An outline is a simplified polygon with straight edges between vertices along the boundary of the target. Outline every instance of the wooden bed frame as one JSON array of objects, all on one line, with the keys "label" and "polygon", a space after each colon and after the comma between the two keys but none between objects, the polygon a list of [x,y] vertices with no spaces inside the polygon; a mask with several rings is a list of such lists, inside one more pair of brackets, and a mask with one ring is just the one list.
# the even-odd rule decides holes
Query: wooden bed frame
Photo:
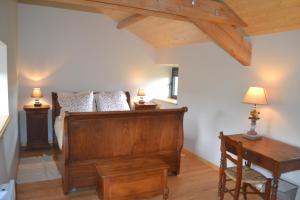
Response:
[{"label": "wooden bed frame", "polygon": [[[180,157],[183,144],[183,121],[184,113],[187,112],[187,107],[176,109],[135,110],[126,111],[106,112],[73,113],[65,112],[63,140],[62,151],[58,147],[56,138],[54,141],[56,150],[55,156],[55,160],[62,176],[62,180],[63,190],[66,195],[70,189],[83,187],[96,186],[97,180],[96,165],[100,164],[109,160],[121,158],[150,157],[157,157],[165,161],[170,167],[169,173],[179,174],[180,170]],[[53,126],[55,118],[59,115],[61,106],[58,104],[57,94],[52,92],[52,104]],[[127,100],[130,106],[130,95],[126,91]]]}]

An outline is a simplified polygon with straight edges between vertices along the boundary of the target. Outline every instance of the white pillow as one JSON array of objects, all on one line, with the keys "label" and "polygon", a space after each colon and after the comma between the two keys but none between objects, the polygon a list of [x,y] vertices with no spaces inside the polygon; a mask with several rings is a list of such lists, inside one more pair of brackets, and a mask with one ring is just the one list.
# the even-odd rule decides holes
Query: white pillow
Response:
[{"label": "white pillow", "polygon": [[65,111],[72,112],[92,112],[94,111],[93,107],[94,108],[93,104],[94,102],[94,96],[92,91],[86,91],[88,92],[72,93],[65,93],[65,92],[57,94],[58,98],[58,101],[61,107],[60,115],[63,116],[63,115]]},{"label": "white pillow", "polygon": [[114,92],[100,92],[98,95],[97,93],[95,98],[96,100],[97,110],[100,111],[125,111],[130,110],[130,108],[127,101],[127,98],[124,92],[122,91],[118,91]]}]

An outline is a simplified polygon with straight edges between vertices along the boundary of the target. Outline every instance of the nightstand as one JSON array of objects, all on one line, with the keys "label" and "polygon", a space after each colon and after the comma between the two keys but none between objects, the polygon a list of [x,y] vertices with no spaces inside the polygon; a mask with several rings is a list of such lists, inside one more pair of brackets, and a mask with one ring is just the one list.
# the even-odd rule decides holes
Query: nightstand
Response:
[{"label": "nightstand", "polygon": [[35,107],[32,105],[26,105],[25,104],[24,109],[26,113],[27,129],[27,145],[26,149],[33,149],[46,148],[50,147],[48,141],[48,111],[50,107],[49,105],[43,105],[40,107]]},{"label": "nightstand", "polygon": [[155,109],[157,108],[157,104],[151,102],[147,102],[143,104],[141,104],[137,102],[134,103],[135,106],[135,110],[144,110]]}]

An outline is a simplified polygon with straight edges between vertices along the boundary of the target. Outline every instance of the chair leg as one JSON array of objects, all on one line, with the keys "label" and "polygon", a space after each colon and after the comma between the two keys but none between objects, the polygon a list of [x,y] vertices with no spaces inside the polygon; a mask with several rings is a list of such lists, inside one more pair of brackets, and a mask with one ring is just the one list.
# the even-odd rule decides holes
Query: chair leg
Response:
[{"label": "chair leg", "polygon": [[237,182],[236,183],[234,196],[234,200],[239,200],[239,196],[241,188],[241,183]]},{"label": "chair leg", "polygon": [[223,178],[223,174],[220,173],[219,176],[218,190],[218,197],[222,196],[221,195],[222,188],[222,184],[223,180],[222,182]]},{"label": "chair leg", "polygon": [[269,200],[270,198],[271,191],[272,181],[271,179],[268,179],[267,183],[265,185],[265,189],[264,200]]},{"label": "chair leg", "polygon": [[221,182],[221,183],[220,187],[221,185],[220,190],[220,200],[223,200],[224,198],[225,191],[226,185],[226,174],[223,174],[221,180],[220,178]]},{"label": "chair leg", "polygon": [[243,188],[242,186],[243,192],[243,196],[244,200],[247,200],[247,184],[245,183],[243,183]]}]

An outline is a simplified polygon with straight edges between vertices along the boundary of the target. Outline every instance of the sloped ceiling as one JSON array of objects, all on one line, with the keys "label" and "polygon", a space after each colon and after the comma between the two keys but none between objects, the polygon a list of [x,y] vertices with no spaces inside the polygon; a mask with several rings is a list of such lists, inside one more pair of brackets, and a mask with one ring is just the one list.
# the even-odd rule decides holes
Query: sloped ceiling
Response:
[{"label": "sloped ceiling", "polygon": [[[244,33],[248,35],[256,35],[287,31],[296,29],[300,29],[300,0],[224,0],[224,2],[232,8],[249,26],[243,29]],[[210,39],[194,25],[192,23],[184,21],[179,21],[171,19],[155,17],[150,16],[135,23],[127,27],[127,29],[141,38],[156,48],[170,48],[195,43],[209,41]],[[62,7],[70,9],[78,9],[90,12],[98,12],[109,16],[117,22],[119,22],[126,18],[135,14],[106,8],[100,9],[96,9],[81,7],[72,7],[50,4],[46,2],[35,0],[19,0],[24,3],[43,4],[49,6]]]}]

